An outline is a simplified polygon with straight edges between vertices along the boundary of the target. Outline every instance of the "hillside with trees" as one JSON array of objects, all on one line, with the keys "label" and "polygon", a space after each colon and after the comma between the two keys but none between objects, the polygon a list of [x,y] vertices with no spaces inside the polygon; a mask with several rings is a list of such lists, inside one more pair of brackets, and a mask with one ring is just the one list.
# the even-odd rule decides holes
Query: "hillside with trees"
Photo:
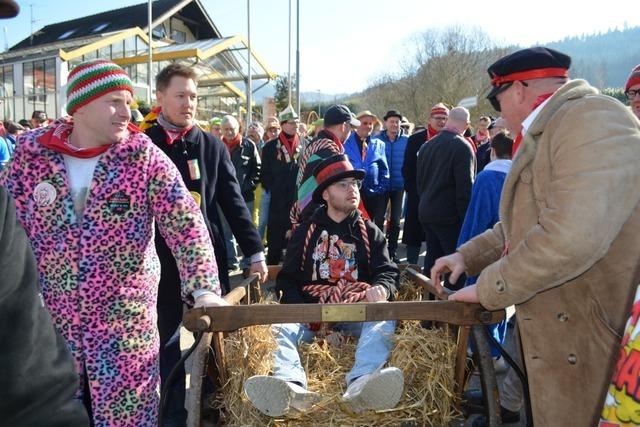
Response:
[{"label": "hillside with trees", "polygon": [[[471,96],[478,96],[478,105],[471,110],[474,119],[483,114],[497,114],[483,97],[489,91],[489,81],[486,70],[491,63],[508,53],[521,48],[517,46],[502,47],[497,45],[481,30],[456,27],[451,27],[439,30],[428,30],[415,36],[405,51],[413,53],[405,57],[393,73],[382,75],[368,88],[343,100],[356,109],[369,109],[381,116],[390,108],[397,108],[411,121],[418,124],[425,124],[430,107],[439,102],[454,106],[462,99]],[[606,93],[623,99],[621,89],[631,69],[640,62],[640,27],[610,31],[606,33],[573,37],[545,45],[569,54],[573,60],[570,74],[572,78],[583,78]]]}]

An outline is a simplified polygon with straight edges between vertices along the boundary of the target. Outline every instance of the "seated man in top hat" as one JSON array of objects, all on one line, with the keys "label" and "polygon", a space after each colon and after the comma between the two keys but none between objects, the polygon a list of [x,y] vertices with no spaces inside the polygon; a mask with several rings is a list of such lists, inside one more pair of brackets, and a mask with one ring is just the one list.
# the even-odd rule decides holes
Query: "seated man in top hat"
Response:
[{"label": "seated man in top hat", "polygon": [[[276,291],[281,297],[280,303],[327,303],[382,302],[391,299],[395,292],[399,273],[396,265],[390,260],[384,235],[373,223],[362,218],[357,208],[360,201],[359,189],[365,174],[363,170],[354,170],[345,155],[333,155],[320,162],[313,172],[318,185],[312,196],[315,203],[322,204],[311,216],[296,229],[289,243],[284,264],[276,283]],[[381,368],[388,360],[396,321],[381,321],[360,323],[342,323],[331,325],[331,329],[350,335],[360,336],[355,355],[355,364],[346,377],[348,387],[343,398],[355,413],[372,409],[378,410],[394,408],[402,395],[404,380],[401,370],[394,367]],[[263,413],[273,417],[290,415],[294,412],[310,409],[319,399],[319,394],[306,390],[307,380],[297,349],[299,342],[310,342],[321,325],[295,324],[273,325],[278,347],[274,355],[273,376],[253,376],[245,382],[244,389],[253,405]]]}]

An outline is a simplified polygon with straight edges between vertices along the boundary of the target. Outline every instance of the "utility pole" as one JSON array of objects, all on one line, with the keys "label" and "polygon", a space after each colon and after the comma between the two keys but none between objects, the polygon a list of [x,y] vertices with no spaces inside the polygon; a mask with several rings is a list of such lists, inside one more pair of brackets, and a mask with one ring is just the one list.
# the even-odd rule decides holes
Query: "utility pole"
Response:
[{"label": "utility pole", "polygon": [[250,7],[250,0],[247,0],[247,60],[248,68],[246,90],[247,112],[246,116],[245,137],[248,133],[248,129],[252,121],[252,79],[251,58],[252,54],[251,49],[251,30]]},{"label": "utility pole", "polygon": [[297,40],[296,53],[296,104],[298,115],[301,118],[301,109],[300,86],[300,1],[296,0],[296,36]]},{"label": "utility pole", "polygon": [[153,31],[152,24],[152,0],[148,0],[148,79],[147,103],[151,109],[152,89],[153,75],[153,71],[152,42],[153,38],[152,31]]},{"label": "utility pole", "polygon": [[288,106],[292,105],[292,92],[291,59],[291,43],[292,29],[291,20],[292,2],[293,1],[289,0],[289,16],[288,24],[289,28],[288,39]]}]

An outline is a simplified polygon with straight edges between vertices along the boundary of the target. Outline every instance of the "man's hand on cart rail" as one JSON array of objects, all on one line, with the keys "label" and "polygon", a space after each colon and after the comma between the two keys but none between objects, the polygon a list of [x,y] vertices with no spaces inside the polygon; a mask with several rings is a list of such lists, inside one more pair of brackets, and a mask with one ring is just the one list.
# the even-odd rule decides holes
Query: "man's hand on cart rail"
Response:
[{"label": "man's hand on cart rail", "polygon": [[448,301],[455,301],[471,303],[479,303],[479,297],[477,291],[477,287],[475,284],[470,286],[465,287],[454,293],[449,296]]},{"label": "man's hand on cart rail", "polygon": [[465,260],[462,254],[458,252],[455,252],[447,256],[439,258],[436,261],[430,272],[430,277],[433,285],[438,289],[442,290],[442,283],[444,279],[444,274],[451,273],[449,280],[450,283],[455,283],[461,275],[465,272],[466,268]]},{"label": "man's hand on cart rail", "polygon": [[250,268],[250,274],[254,273],[258,273],[259,275],[259,280],[261,284],[266,282],[268,278],[268,271],[266,262],[263,260],[257,262],[251,263]]},{"label": "man's hand on cart rail", "polygon": [[381,285],[377,285],[367,289],[365,292],[365,300],[368,302],[382,302],[387,301],[388,297],[386,288]]},{"label": "man's hand on cart rail", "polygon": [[195,299],[194,308],[200,307],[225,306],[231,305],[221,297],[215,294],[211,293],[207,293]]}]

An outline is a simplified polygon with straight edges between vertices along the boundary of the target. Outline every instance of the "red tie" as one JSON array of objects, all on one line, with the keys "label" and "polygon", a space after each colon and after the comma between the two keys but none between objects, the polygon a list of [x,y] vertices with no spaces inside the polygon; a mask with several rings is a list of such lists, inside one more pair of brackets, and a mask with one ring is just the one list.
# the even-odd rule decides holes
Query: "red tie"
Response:
[{"label": "red tie", "polygon": [[512,157],[515,157],[517,151],[523,139],[523,136],[521,132],[516,136],[516,137],[513,143],[512,148]]}]

